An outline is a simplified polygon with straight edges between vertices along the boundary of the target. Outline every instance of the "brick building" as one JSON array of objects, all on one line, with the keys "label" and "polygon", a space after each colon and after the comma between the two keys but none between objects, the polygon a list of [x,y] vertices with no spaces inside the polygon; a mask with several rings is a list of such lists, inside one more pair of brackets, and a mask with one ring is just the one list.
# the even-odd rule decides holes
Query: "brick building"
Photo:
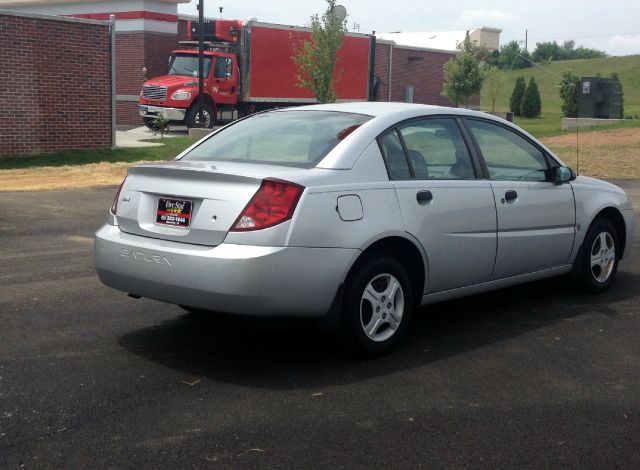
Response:
[{"label": "brick building", "polygon": [[0,156],[25,155],[75,149],[99,149],[112,147],[111,39],[111,24],[107,22],[0,11],[0,56],[3,62],[0,71]]},{"label": "brick building", "polygon": [[143,67],[147,68],[147,78],[166,74],[168,56],[178,45],[178,23],[177,4],[187,3],[191,0],[0,0],[0,9],[42,14],[63,16],[96,20],[109,20],[111,14],[116,17],[116,107],[118,124],[141,124],[141,119],[137,112],[137,104],[140,91],[144,82]]},{"label": "brick building", "polygon": [[[118,124],[142,124],[137,108],[138,97],[145,79],[142,68],[146,68],[146,77],[150,78],[165,74],[167,70],[167,60],[172,50],[178,48],[180,40],[187,40],[187,22],[194,17],[177,14],[178,4],[191,2],[188,0],[0,0],[0,8],[43,14],[58,15],[93,20],[108,20],[111,15],[115,15],[116,47],[116,112]],[[375,73],[378,85],[376,99],[380,101],[408,101],[427,104],[450,105],[450,101],[441,95],[443,80],[443,66],[454,55],[454,51],[403,45],[391,40],[377,39]],[[472,106],[479,106],[479,97],[472,99]]]},{"label": "brick building", "polygon": [[[375,74],[378,80],[377,101],[392,101],[409,102],[447,106],[452,106],[451,100],[441,95],[444,79],[443,68],[447,61],[456,56],[454,52],[398,45],[394,41],[378,40],[376,44]],[[479,105],[479,97],[474,97],[471,102],[472,106]]]}]

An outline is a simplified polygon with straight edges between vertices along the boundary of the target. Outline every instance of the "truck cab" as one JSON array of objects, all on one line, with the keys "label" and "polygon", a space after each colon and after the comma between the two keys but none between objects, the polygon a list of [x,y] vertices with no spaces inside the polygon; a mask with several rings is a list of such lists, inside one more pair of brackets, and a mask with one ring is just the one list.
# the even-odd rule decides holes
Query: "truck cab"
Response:
[{"label": "truck cab", "polygon": [[[147,81],[144,85],[140,95],[139,112],[147,126],[151,128],[157,116],[161,116],[174,123],[183,123],[188,127],[200,127],[198,108],[199,80],[198,74],[199,60],[198,50],[183,49],[174,51],[169,60],[169,69],[167,74]],[[205,95],[204,116],[206,127],[211,128],[215,124],[218,111],[228,107],[234,107],[238,102],[239,74],[237,55],[229,52],[215,51],[204,51],[204,91]]]}]

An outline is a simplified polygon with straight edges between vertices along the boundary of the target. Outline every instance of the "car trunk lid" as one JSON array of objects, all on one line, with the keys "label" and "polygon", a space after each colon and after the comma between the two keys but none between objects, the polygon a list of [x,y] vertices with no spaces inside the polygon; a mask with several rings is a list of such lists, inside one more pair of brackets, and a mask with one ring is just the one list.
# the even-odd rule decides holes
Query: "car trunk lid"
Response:
[{"label": "car trunk lid", "polygon": [[221,243],[242,211],[261,185],[262,178],[244,175],[238,172],[220,171],[211,163],[177,161],[168,163],[133,166],[129,171],[126,183],[121,192],[117,212],[117,218],[120,229],[124,232],[149,237],[188,243],[214,246]]}]

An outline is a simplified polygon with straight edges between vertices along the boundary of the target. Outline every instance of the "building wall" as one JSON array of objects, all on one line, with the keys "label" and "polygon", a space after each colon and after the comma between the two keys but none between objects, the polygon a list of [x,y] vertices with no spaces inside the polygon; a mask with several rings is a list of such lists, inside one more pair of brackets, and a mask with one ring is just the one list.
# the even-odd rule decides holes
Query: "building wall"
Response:
[{"label": "building wall", "polygon": [[178,47],[177,35],[154,32],[117,32],[116,38],[117,124],[142,125],[142,119],[137,112],[138,98],[144,82],[143,67],[147,68],[146,78],[151,78],[166,74],[168,66],[168,58],[173,50]]},{"label": "building wall", "polygon": [[1,12],[0,17],[0,55],[2,62],[0,69],[0,81],[5,85],[0,87],[0,156],[37,154],[73,149],[91,149],[110,148],[112,144],[111,97],[111,47],[109,25],[101,22],[60,19],[17,13]]},{"label": "building wall", "polygon": [[[377,97],[377,101],[385,101],[404,102],[407,95],[407,87],[413,87],[413,103],[447,106],[452,106],[451,100],[441,95],[444,82],[444,65],[455,56],[454,52],[441,51],[399,46],[387,41],[376,43],[376,56],[375,73],[379,81]],[[470,107],[480,107],[480,96],[474,96],[470,102]]]}]

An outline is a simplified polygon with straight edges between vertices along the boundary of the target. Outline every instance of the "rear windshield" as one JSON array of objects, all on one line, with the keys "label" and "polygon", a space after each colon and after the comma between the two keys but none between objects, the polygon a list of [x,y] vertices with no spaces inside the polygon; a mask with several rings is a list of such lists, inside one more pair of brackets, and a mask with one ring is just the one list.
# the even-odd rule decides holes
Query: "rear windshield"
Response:
[{"label": "rear windshield", "polygon": [[361,125],[371,119],[371,116],[339,112],[294,110],[296,111],[276,111],[256,115],[238,122],[219,132],[184,156],[182,160],[209,161],[224,161],[306,167],[313,167],[321,160],[342,140]]}]

